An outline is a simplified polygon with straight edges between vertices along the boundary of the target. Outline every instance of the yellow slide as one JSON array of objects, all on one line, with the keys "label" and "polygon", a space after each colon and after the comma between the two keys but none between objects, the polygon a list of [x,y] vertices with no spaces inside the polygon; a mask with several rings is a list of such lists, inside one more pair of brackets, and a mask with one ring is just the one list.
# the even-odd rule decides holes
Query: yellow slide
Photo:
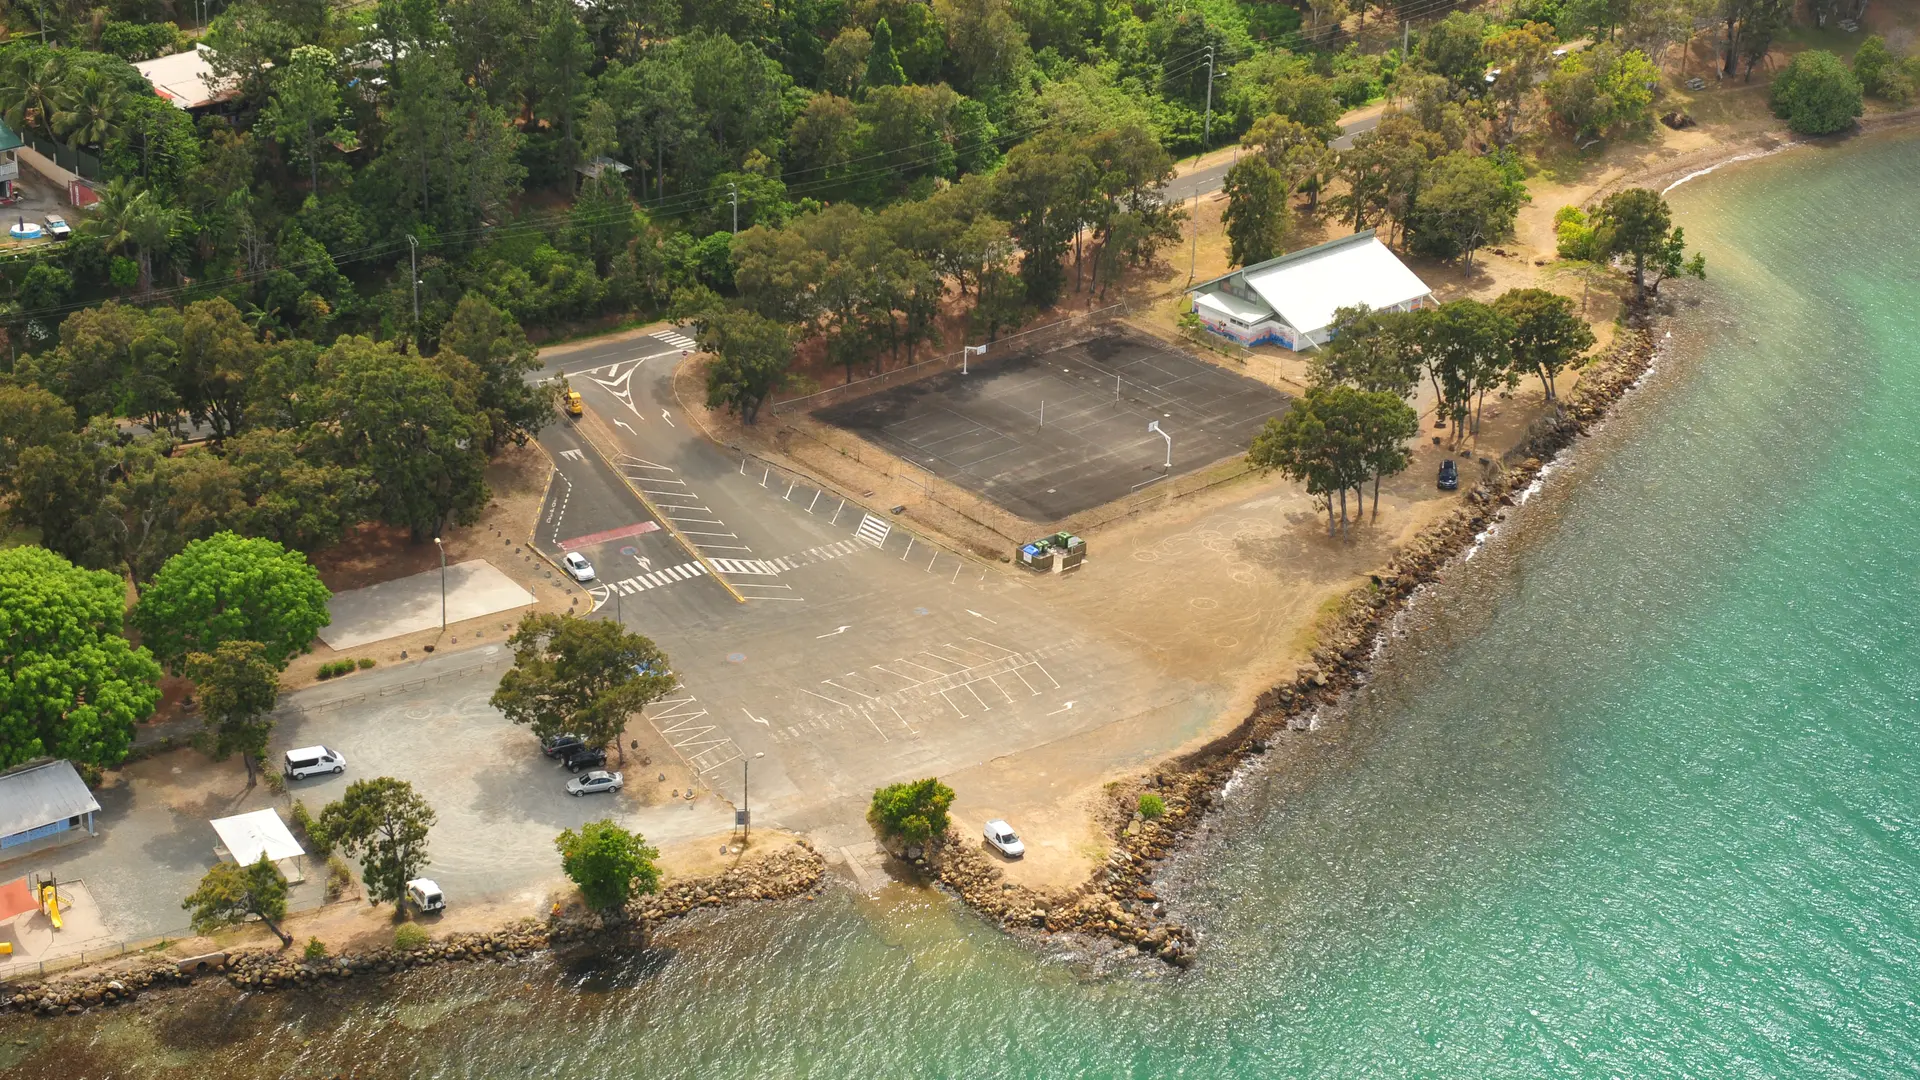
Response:
[{"label": "yellow slide", "polygon": [[63,929],[63,925],[56,888],[53,884],[46,884],[41,887],[43,909],[47,911],[53,926],[56,930]]}]

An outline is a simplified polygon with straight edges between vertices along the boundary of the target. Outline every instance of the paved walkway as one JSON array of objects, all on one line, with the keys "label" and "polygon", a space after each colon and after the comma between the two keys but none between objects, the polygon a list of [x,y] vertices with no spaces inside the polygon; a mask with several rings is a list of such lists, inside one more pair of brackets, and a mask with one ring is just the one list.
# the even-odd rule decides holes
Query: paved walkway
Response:
[{"label": "paved walkway", "polygon": [[[433,627],[442,623],[442,571],[434,570],[333,595],[329,605],[332,623],[318,635],[331,649],[344,650]],[[535,603],[533,595],[485,560],[473,560],[445,567],[444,621],[449,624]]]}]

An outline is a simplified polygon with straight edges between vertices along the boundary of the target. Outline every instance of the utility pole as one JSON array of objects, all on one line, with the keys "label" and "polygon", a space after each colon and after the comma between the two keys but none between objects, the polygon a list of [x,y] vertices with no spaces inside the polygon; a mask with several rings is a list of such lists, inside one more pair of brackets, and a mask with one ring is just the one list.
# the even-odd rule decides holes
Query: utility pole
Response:
[{"label": "utility pole", "polygon": [[1193,197],[1194,211],[1190,216],[1193,222],[1192,237],[1190,252],[1190,265],[1188,285],[1194,280],[1197,262],[1198,205],[1198,182],[1195,181]]},{"label": "utility pole", "polygon": [[730,182],[728,184],[730,201],[732,209],[732,233],[738,234],[738,195],[736,183]]},{"label": "utility pole", "polygon": [[1405,62],[1410,44],[1410,20],[1403,20],[1403,41],[1401,53],[1401,62]]},{"label": "utility pole", "polygon": [[436,536],[434,542],[439,550],[441,567],[442,632],[445,633],[447,622],[446,593],[446,558],[444,545],[440,537]]},{"label": "utility pole", "polygon": [[1210,148],[1211,102],[1214,75],[1214,48],[1210,44],[1206,49],[1207,82],[1205,123],[1203,137],[1203,153]]},{"label": "utility pole", "polygon": [[[417,339],[420,316],[418,289],[420,282],[417,265],[417,238],[410,234],[408,238],[410,249],[410,261],[412,288],[413,314],[415,333]],[[416,339],[416,351],[418,347]]]}]

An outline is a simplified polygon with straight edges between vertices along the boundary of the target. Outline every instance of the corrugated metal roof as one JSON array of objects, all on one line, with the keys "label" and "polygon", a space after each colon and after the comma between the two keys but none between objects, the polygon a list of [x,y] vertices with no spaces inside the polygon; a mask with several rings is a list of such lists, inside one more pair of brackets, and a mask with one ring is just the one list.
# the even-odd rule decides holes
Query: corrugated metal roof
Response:
[{"label": "corrugated metal roof", "polygon": [[0,836],[8,836],[99,809],[99,805],[69,761],[61,760],[25,768],[0,776]]},{"label": "corrugated metal roof", "polygon": [[1227,278],[1239,278],[1289,324],[1302,333],[1312,334],[1332,324],[1335,309],[1362,304],[1378,309],[1390,308],[1428,296],[1431,290],[1368,230],[1237,270],[1191,287],[1188,291],[1209,290]]}]

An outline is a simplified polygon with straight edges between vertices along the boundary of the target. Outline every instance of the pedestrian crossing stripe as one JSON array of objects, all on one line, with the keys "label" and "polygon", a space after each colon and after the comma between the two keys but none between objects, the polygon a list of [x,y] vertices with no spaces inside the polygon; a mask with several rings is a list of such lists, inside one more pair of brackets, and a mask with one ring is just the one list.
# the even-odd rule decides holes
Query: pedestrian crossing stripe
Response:
[{"label": "pedestrian crossing stripe", "polygon": [[891,524],[869,513],[864,516],[862,522],[855,531],[856,537],[878,547],[883,546],[891,531]]},{"label": "pedestrian crossing stripe", "polygon": [[692,562],[625,579],[614,583],[614,587],[618,589],[622,595],[634,595],[635,593],[689,579],[707,572],[700,563]]},{"label": "pedestrian crossing stripe", "polygon": [[695,340],[677,332],[668,331],[652,334],[655,338],[677,348],[691,348],[697,345]]}]

